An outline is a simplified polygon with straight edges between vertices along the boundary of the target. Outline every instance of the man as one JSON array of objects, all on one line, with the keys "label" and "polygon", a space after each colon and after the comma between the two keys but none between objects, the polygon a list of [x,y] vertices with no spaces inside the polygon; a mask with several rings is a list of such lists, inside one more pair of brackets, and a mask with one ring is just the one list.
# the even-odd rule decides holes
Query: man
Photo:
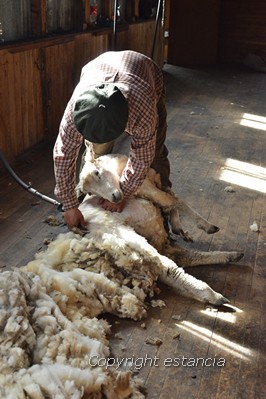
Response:
[{"label": "man", "polygon": [[122,174],[120,182],[124,197],[121,202],[113,204],[106,200],[101,200],[102,207],[113,212],[121,212],[130,196],[134,193],[144,180],[150,167],[152,167],[161,175],[162,185],[171,186],[169,179],[170,167],[167,156],[168,152],[164,143],[167,130],[164,86],[162,73],[158,66],[148,57],[133,51],[105,52],[83,67],[80,80],[66,108],[60,125],[59,132],[54,148],[54,164],[56,184],[55,193],[62,201],[64,206],[64,219],[70,229],[77,226],[86,227],[84,219],[78,208],[79,203],[75,192],[76,180],[76,163],[80,148],[84,139],[86,147],[93,151],[96,157],[106,154],[111,152],[115,141],[124,131],[131,137],[131,144],[128,162]]}]

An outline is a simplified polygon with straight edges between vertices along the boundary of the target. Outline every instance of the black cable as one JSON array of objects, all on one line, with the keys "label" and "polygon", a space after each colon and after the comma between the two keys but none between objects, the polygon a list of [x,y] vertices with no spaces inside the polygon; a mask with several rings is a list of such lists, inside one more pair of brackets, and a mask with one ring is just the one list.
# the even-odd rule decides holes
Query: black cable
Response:
[{"label": "black cable", "polygon": [[63,209],[63,204],[58,202],[54,199],[42,194],[33,188],[30,183],[27,184],[21,180],[11,167],[7,161],[4,155],[0,149],[0,158],[2,161],[5,167],[9,173],[15,180],[16,182],[26,190],[32,194],[40,198],[45,201],[57,206],[58,210],[62,211]]}]

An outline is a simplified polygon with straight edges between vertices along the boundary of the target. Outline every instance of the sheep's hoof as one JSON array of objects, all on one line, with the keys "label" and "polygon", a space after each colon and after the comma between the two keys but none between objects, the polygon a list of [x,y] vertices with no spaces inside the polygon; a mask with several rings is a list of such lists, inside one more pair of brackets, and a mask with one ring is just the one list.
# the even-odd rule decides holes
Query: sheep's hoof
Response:
[{"label": "sheep's hoof", "polygon": [[183,233],[182,237],[184,241],[193,243],[194,241],[192,237],[190,236],[188,232],[183,232]]},{"label": "sheep's hoof", "polygon": [[212,302],[213,305],[220,306],[230,302],[229,299],[228,299],[222,295],[220,293],[218,297],[214,302]]},{"label": "sheep's hoof", "polygon": [[220,230],[219,227],[215,226],[216,225],[211,225],[206,231],[207,234],[213,234],[219,231]]},{"label": "sheep's hoof", "polygon": [[237,252],[232,252],[232,254],[230,254],[228,261],[231,262],[238,262],[242,257],[243,259],[244,253],[240,252],[235,251]]},{"label": "sheep's hoof", "polygon": [[192,237],[190,236],[188,232],[186,232],[182,229],[178,229],[174,228],[176,229],[172,229],[172,233],[175,235],[181,236],[184,241],[193,243],[194,241]]}]

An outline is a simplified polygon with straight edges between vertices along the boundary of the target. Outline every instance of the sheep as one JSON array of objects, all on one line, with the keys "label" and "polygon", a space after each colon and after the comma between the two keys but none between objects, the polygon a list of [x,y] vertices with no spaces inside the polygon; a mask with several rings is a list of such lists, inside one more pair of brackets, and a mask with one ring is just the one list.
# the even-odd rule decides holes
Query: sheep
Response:
[{"label": "sheep", "polygon": [[[128,156],[120,154],[108,154],[95,159],[92,152],[87,150],[84,160],[85,162],[79,176],[79,183],[77,187],[77,191],[81,191],[85,194],[89,193],[97,195],[115,203],[118,202],[123,198],[123,194],[120,188],[119,182],[122,172],[128,161]],[[185,241],[193,241],[190,236],[185,233],[181,224],[180,218],[180,214],[187,214],[194,222],[198,228],[204,230],[206,233],[211,234],[218,232],[220,228],[211,224],[197,213],[182,200],[175,195],[173,191],[168,188],[164,190],[161,184],[159,173],[156,173],[154,169],[150,168],[148,172],[147,176],[142,184],[134,194],[135,197],[145,198],[161,208],[163,212],[169,214],[170,223],[173,233],[182,236]]]},{"label": "sheep", "polygon": [[[169,215],[169,219],[171,230],[175,235],[181,235],[185,241],[193,241],[189,234],[185,232],[181,224],[180,215],[187,214],[194,222],[198,228],[203,230],[210,235],[217,232],[220,229],[203,218],[182,200],[174,194],[172,190],[168,189],[164,191],[161,184],[159,175],[151,168],[143,183],[126,206],[121,215],[121,220],[130,225],[141,235],[145,237],[160,253],[165,255],[176,261],[180,266],[185,267],[210,264],[220,264],[239,261],[243,256],[243,253],[238,251],[218,251],[206,252],[189,250],[177,245],[172,245],[168,232],[166,232],[161,213]],[[110,154],[94,159],[92,153],[87,151],[85,162],[80,174],[79,189],[85,194],[93,194],[104,198],[112,202],[117,202],[121,200],[123,195],[119,185],[119,180],[122,172],[128,160],[127,156],[118,154]],[[80,209],[84,212],[86,207],[83,203]],[[139,199],[146,199],[147,201],[142,201]],[[100,212],[99,208],[96,212]]]}]

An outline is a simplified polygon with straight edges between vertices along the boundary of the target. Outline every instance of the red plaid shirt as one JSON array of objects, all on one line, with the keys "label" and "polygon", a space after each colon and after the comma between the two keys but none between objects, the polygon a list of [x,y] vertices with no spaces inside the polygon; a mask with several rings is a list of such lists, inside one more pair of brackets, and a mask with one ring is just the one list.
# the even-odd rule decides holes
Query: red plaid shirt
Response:
[{"label": "red plaid shirt", "polygon": [[133,51],[121,51],[104,53],[83,67],[80,80],[66,108],[60,125],[59,132],[54,149],[54,162],[56,183],[55,194],[63,201],[65,210],[79,206],[75,192],[76,178],[76,162],[83,139],[82,135],[76,130],[72,115],[76,99],[80,91],[92,86],[104,83],[115,83],[128,101],[129,115],[125,132],[131,136],[131,145],[128,162],[121,177],[121,188],[126,198],[130,196],[142,183],[153,160],[155,154],[156,134],[158,125],[157,104],[160,98],[164,93],[164,86],[162,73],[158,66],[148,57]]}]

